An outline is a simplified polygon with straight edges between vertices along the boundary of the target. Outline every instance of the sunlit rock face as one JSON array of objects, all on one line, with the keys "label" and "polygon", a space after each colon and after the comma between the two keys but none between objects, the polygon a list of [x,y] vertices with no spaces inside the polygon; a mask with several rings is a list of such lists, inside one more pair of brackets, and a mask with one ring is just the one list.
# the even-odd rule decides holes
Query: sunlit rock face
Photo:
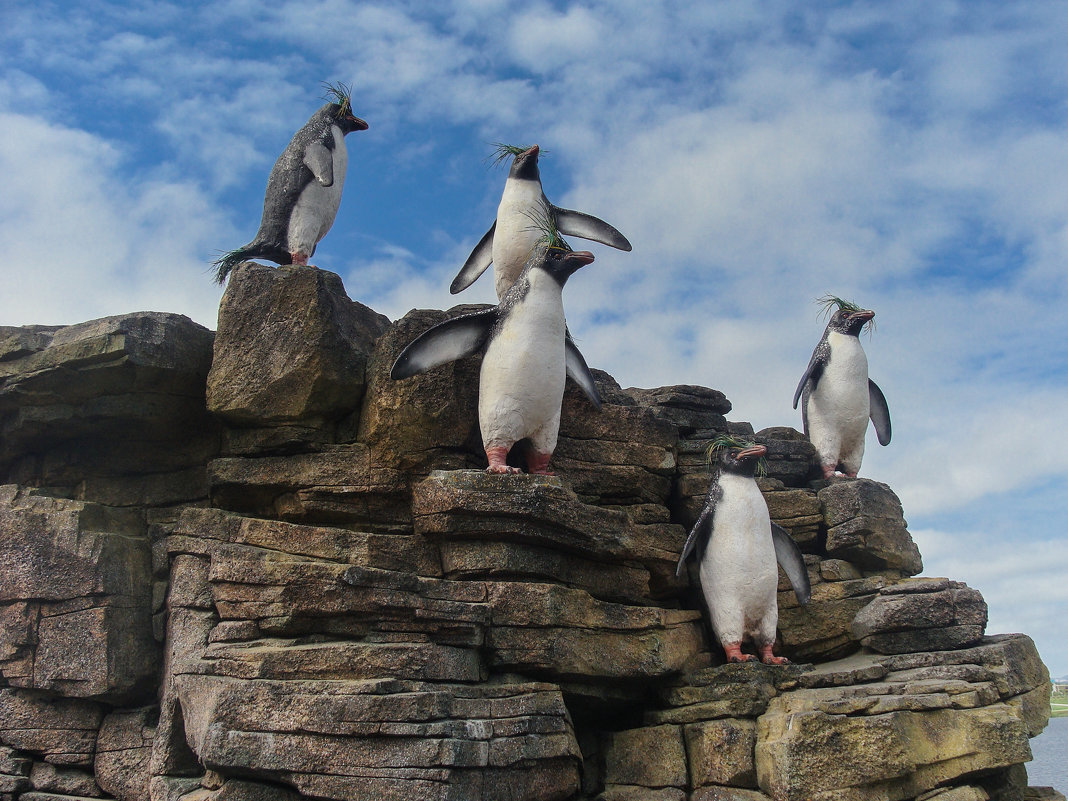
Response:
[{"label": "sunlit rock face", "polygon": [[[1028,743],[1048,719],[1049,677],[1029,637],[986,634],[986,605],[979,593],[957,581],[915,577],[923,567],[892,488],[871,480],[810,481],[816,468],[812,446],[795,430],[735,423],[723,393],[694,385],[628,390],[597,370],[602,411],[569,386],[552,476],[486,475],[477,424],[478,358],[461,360],[398,383],[387,377],[395,356],[427,327],[471,308],[413,311],[395,324],[350,300],[332,272],[245,266],[235,269],[220,311],[218,336],[176,315],[140,313],[65,327],[0,328],[0,801],[112,798],[128,801],[295,801],[299,799],[509,799],[513,801],[810,801],[974,801],[1025,798]],[[787,529],[805,555],[813,597],[802,607],[781,577],[778,648],[794,665],[723,664],[689,575],[675,576],[676,561],[709,485],[705,447],[720,432],[750,437],[768,447],[769,475],[758,480],[773,520]]]}]

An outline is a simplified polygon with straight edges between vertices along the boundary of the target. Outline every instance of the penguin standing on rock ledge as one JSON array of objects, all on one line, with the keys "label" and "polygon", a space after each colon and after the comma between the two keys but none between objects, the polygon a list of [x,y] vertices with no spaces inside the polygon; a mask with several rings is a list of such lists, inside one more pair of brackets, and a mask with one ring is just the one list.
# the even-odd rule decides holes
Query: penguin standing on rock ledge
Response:
[{"label": "penguin standing on rock ledge", "polygon": [[801,397],[804,432],[818,453],[824,478],[832,478],[840,467],[847,477],[856,478],[863,458],[868,419],[872,420],[881,446],[891,441],[891,422],[886,400],[880,388],[868,376],[868,362],[858,337],[864,326],[871,323],[875,313],[834,296],[820,298],[827,311],[835,309],[796,389],[792,404],[795,410]]},{"label": "penguin standing on rock ledge", "polygon": [[751,638],[765,664],[782,665],[789,661],[773,654],[778,618],[777,601],[778,565],[782,566],[800,603],[806,605],[811,595],[810,584],[802,555],[786,530],[771,521],[767,505],[755,479],[755,473],[762,464],[767,448],[720,434],[709,446],[709,455],[715,464],[705,505],[687,539],[679,559],[676,574],[681,575],[686,560],[693,552],[697,555],[700,586],[709,614],[712,628],[730,663],[754,661],[758,658],[741,652],[742,639]]},{"label": "penguin standing on rock ledge", "polygon": [[566,375],[574,379],[597,408],[601,402],[592,376],[580,352],[567,335],[562,302],[562,289],[569,276],[595,259],[590,252],[574,252],[557,234],[551,219],[542,220],[544,235],[531,251],[523,271],[497,307],[454,318],[429,329],[400,353],[389,376],[400,380],[484,349],[480,374],[478,408],[480,430],[488,462],[487,472],[498,473],[521,472],[505,463],[509,452],[518,441],[529,438],[528,471],[533,474],[550,474],[548,464],[557,442]]},{"label": "penguin standing on rock ledge", "polygon": [[318,243],[332,226],[340,204],[348,158],[344,137],[347,133],[368,129],[368,123],[352,114],[350,88],[341,83],[327,86],[329,103],[320,108],[294,136],[275,164],[269,176],[260,227],[253,241],[241,248],[228,252],[213,263],[216,281],[221,284],[237,264],[252,258],[263,258],[281,265],[292,264],[306,266]]}]

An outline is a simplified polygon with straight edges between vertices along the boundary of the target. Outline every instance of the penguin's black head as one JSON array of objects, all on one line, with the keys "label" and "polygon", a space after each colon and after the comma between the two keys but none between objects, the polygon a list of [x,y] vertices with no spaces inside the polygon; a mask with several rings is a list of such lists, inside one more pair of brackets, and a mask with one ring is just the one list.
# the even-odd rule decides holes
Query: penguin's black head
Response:
[{"label": "penguin's black head", "polygon": [[538,159],[541,151],[538,145],[523,146],[509,145],[501,143],[496,143],[492,159],[496,165],[510,157],[514,158],[510,169],[509,178],[515,178],[526,180],[540,181],[540,174],[538,164]]},{"label": "penguin's black head", "polygon": [[766,447],[749,441],[743,441],[727,435],[718,435],[708,447],[707,452],[710,463],[714,461],[719,468],[727,472],[748,476],[762,475],[766,474]]},{"label": "penguin's black head", "polygon": [[594,255],[587,251],[575,252],[561,236],[556,226],[555,217],[551,209],[543,205],[535,211],[528,214],[531,221],[530,229],[541,232],[541,236],[532,249],[526,265],[526,269],[542,269],[548,272],[562,287],[573,272],[594,261]]},{"label": "penguin's black head", "polygon": [[516,155],[510,170],[509,177],[527,180],[540,181],[540,174],[538,162],[540,151],[539,145],[535,144],[524,151]]},{"label": "penguin's black head", "polygon": [[594,262],[594,255],[587,251],[573,251],[565,244],[564,248],[556,247],[546,247],[541,266],[562,286],[571,275],[582,267]]},{"label": "penguin's black head", "polygon": [[875,311],[863,309],[854,303],[843,300],[835,296],[828,295],[821,298],[816,301],[823,304],[827,314],[834,310],[827,327],[828,330],[847,335],[858,336],[865,325],[870,323],[875,315]]},{"label": "penguin's black head", "polygon": [[337,125],[344,134],[368,129],[368,123],[362,119],[354,116],[351,105],[351,88],[342,83],[332,84],[324,84],[327,91],[326,99],[332,101],[327,108],[333,123]]}]

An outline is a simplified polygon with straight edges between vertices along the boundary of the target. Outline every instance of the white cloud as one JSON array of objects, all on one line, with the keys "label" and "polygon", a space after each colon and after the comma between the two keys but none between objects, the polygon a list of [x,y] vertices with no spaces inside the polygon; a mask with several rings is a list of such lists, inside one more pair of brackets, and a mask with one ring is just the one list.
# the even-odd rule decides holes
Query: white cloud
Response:
[{"label": "white cloud", "polygon": [[59,127],[31,117],[0,112],[0,128],[6,132],[0,144],[0,170],[5,176],[5,191],[0,198],[0,239],[8,243],[4,264],[6,290],[0,297],[0,319],[6,325],[75,323],[85,319],[139,310],[178,311],[212,327],[218,295],[205,275],[208,243],[222,238],[223,228],[220,216],[194,187],[184,183],[122,182],[123,157],[115,146],[84,132]]}]

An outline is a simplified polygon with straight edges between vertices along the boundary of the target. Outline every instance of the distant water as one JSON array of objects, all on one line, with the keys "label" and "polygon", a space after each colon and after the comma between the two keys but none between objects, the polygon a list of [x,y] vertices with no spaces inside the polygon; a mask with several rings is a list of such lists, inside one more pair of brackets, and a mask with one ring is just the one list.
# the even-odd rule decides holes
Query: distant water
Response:
[{"label": "distant water", "polygon": [[1051,718],[1046,728],[1038,737],[1031,740],[1030,744],[1034,758],[1032,762],[1026,764],[1029,782],[1033,786],[1051,786],[1063,793],[1068,794],[1068,717]]}]

